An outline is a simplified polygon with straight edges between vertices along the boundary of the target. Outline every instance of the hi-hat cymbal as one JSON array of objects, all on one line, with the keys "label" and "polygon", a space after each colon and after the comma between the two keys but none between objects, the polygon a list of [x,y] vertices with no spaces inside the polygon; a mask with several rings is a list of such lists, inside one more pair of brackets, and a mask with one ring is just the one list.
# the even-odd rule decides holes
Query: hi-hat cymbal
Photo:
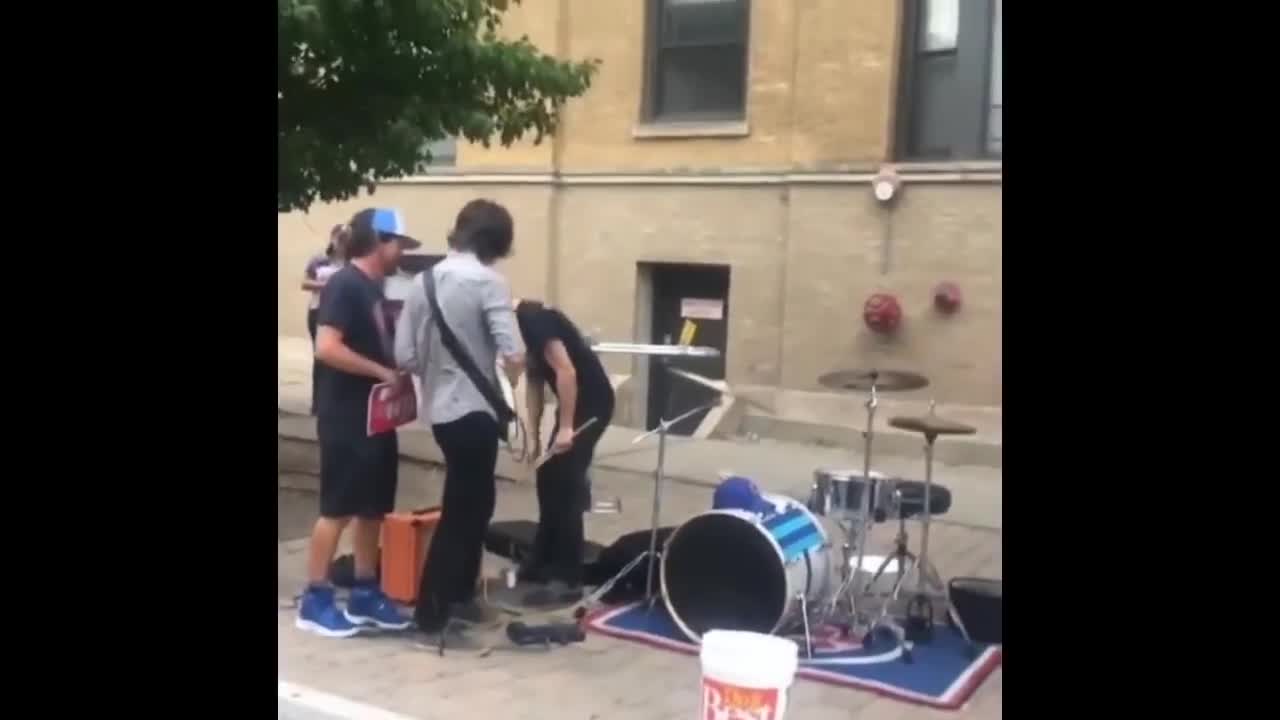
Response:
[{"label": "hi-hat cymbal", "polygon": [[819,385],[832,389],[869,391],[874,386],[877,391],[905,391],[921,389],[929,385],[929,380],[922,375],[906,371],[871,369],[873,370],[840,370],[827,373],[818,378]]},{"label": "hi-hat cymbal", "polygon": [[921,433],[927,436],[954,435],[971,435],[977,432],[976,428],[965,424],[930,415],[914,417],[900,416],[892,417],[889,421],[889,425],[898,429]]}]

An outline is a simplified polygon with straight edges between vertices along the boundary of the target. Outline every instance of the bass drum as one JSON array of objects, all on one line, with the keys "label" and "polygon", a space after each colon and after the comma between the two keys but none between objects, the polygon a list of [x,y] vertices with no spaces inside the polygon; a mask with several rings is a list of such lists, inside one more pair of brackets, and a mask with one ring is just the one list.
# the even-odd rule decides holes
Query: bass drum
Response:
[{"label": "bass drum", "polygon": [[777,511],[761,515],[739,510],[713,510],[697,515],[675,529],[668,540],[661,558],[660,578],[663,600],[674,623],[692,640],[699,641],[702,634],[713,629],[750,631],[774,635],[802,622],[800,595],[810,607],[827,600],[832,570],[828,535],[817,518],[801,503],[782,496],[765,494],[763,498],[774,506]]}]

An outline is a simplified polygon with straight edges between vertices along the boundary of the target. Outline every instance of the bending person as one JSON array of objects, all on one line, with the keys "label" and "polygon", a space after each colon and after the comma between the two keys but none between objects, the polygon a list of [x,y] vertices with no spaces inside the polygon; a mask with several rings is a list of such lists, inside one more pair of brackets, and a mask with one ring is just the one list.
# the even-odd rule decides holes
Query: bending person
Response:
[{"label": "bending person", "polygon": [[[575,325],[560,311],[527,299],[516,304],[516,316],[526,349],[526,376],[531,440],[535,460],[542,446],[539,433],[544,405],[544,385],[549,385],[559,402],[548,450],[552,455],[537,471],[536,489],[539,507],[539,519],[532,557],[519,571],[522,581],[547,584],[525,597],[525,604],[534,605],[575,602],[581,595],[585,540],[583,514],[592,506],[588,473],[596,445],[612,419],[615,399],[613,389],[603,365]],[[575,437],[574,432],[593,417],[595,422]]]}]

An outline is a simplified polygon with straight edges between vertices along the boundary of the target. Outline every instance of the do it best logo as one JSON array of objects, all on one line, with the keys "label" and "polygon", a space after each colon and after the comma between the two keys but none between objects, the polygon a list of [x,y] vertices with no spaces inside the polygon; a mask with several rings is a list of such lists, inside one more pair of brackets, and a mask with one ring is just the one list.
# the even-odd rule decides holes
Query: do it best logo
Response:
[{"label": "do it best logo", "polygon": [[713,679],[703,677],[703,720],[778,720],[778,689],[746,688],[720,682]]}]

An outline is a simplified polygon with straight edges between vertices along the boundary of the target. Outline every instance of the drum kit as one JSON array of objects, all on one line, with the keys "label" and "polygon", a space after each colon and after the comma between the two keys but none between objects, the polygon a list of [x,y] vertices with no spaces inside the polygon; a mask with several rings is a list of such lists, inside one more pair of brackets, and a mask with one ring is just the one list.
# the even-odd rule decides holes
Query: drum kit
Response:
[{"label": "drum kit", "polygon": [[[911,661],[910,644],[931,638],[935,599],[945,600],[945,590],[939,574],[928,555],[930,526],[935,511],[945,512],[946,507],[934,507],[935,496],[950,504],[950,495],[933,485],[933,447],[939,435],[974,434],[976,428],[936,416],[936,404],[931,402],[928,415],[917,417],[892,417],[889,426],[924,435],[925,477],[922,488],[912,481],[888,477],[871,470],[875,414],[881,392],[918,390],[929,385],[926,377],[905,371],[835,371],[818,378],[821,385],[832,389],[866,391],[866,429],[863,433],[864,462],[862,475],[839,471],[817,470],[808,505],[815,513],[835,520],[845,536],[840,583],[824,608],[823,621],[843,626],[851,635],[860,636],[864,647],[868,646],[879,628],[888,629],[904,649],[903,660]],[[867,581],[864,562],[872,525],[895,517],[899,523],[892,549]],[[890,567],[898,570],[891,588],[875,612],[869,612],[868,603],[876,597],[872,590]],[[890,613],[914,574],[914,591],[906,607],[905,628]],[[906,519],[919,515],[921,526],[921,540],[919,556],[910,550]]]},{"label": "drum kit", "polygon": [[[881,393],[920,390],[930,383],[924,376],[912,372],[874,369],[831,372],[820,377],[819,384],[833,390],[866,393],[862,472],[834,469],[817,469],[806,501],[761,492],[759,508],[715,508],[692,517],[672,530],[662,548],[657,542],[667,434],[680,419],[660,420],[656,428],[636,438],[635,443],[654,435],[658,438],[650,548],[592,595],[599,598],[641,561],[649,560],[646,600],[652,608],[659,593],[672,620],[693,641],[712,629],[748,630],[768,634],[804,634],[806,658],[813,659],[813,627],[835,626],[868,648],[882,628],[895,637],[905,662],[912,662],[912,644],[930,641],[936,601],[946,604],[946,589],[928,554],[931,518],[950,506],[950,491],[933,483],[934,445],[939,436],[975,434],[976,428],[937,416],[934,402],[925,416],[892,416],[889,426],[924,436],[924,483],[887,476],[872,470],[875,417]],[[872,526],[892,520],[898,523],[892,551],[873,569],[866,566]],[[713,348],[596,344],[596,351],[666,356],[679,355],[712,356]],[[910,549],[906,520],[918,517],[922,529],[918,555]],[[838,562],[824,520],[834,523],[844,535]],[[899,623],[891,611],[910,587],[904,622]],[[880,590],[882,577],[893,576],[891,588]],[[656,563],[658,587],[652,582]],[[822,662],[859,662],[853,659]]]}]

